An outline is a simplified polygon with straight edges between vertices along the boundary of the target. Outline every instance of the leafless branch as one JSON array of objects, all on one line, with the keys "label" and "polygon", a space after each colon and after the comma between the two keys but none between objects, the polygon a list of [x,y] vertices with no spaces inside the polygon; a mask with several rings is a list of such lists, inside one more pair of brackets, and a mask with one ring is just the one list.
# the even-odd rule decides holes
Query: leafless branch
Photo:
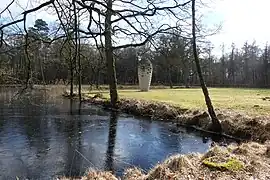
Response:
[{"label": "leafless branch", "polygon": [[[178,4],[174,6],[157,7],[151,8],[141,12],[139,11],[135,12],[137,11],[127,10],[115,11],[113,11],[121,17],[117,19],[112,21],[112,23],[119,22],[117,21],[123,20],[127,20],[125,19],[130,18],[138,16],[153,16],[155,15],[157,11],[161,11],[171,9],[171,10],[174,9],[185,6],[186,5],[190,3],[192,1],[190,0],[182,4]],[[126,11],[129,11],[133,14],[126,15],[124,17],[121,13],[121,12],[125,12]]]},{"label": "leafless branch", "polygon": [[9,7],[13,4],[15,0],[12,0],[0,13],[0,18],[2,14],[7,10],[8,10]]},{"label": "leafless branch", "polygon": [[165,32],[173,28],[171,27],[167,27],[169,28],[162,29],[162,26],[164,26],[163,24],[157,31],[153,33],[148,35],[144,41],[140,43],[136,43],[136,44],[134,43],[122,45],[113,47],[113,49],[118,49],[132,47],[137,47],[145,45],[148,41],[149,41],[156,35],[160,33]]}]

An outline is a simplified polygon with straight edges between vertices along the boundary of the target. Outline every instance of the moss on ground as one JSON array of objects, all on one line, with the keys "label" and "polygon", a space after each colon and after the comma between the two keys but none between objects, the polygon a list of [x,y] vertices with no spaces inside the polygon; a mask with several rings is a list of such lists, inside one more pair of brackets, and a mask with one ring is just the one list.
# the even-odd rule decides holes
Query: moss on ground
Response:
[{"label": "moss on ground", "polygon": [[234,158],[228,158],[226,162],[214,162],[213,163],[212,158],[207,158],[205,159],[204,159],[202,163],[206,166],[210,168],[218,169],[219,170],[223,170],[238,171],[243,169],[243,167],[244,167],[242,162]]}]

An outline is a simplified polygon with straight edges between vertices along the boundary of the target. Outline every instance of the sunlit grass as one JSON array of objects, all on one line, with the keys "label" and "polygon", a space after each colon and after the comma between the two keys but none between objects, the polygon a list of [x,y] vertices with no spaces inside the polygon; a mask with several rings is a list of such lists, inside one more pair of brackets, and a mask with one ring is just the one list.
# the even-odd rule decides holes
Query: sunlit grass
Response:
[{"label": "sunlit grass", "polygon": [[[214,107],[223,110],[232,110],[236,111],[243,112],[250,115],[270,115],[270,100],[261,100],[265,97],[270,97],[270,90],[264,89],[256,89],[234,88],[209,88],[210,95],[212,99]],[[141,92],[138,90],[133,89],[129,90],[119,90],[119,94],[120,98],[134,98],[140,100],[147,100],[163,102],[168,103],[179,106],[184,108],[193,109],[207,109],[204,101],[204,97],[200,88],[190,88],[188,89],[182,88],[178,89],[153,89],[148,92]],[[109,96],[108,91],[103,91],[105,96]],[[93,91],[94,94],[96,91]]]}]

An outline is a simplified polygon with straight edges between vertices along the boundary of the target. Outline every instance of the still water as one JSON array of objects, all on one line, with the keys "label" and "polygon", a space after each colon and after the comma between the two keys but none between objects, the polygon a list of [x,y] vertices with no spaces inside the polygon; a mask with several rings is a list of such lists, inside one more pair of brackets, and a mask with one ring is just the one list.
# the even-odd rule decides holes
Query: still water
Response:
[{"label": "still water", "polygon": [[88,104],[79,105],[79,104],[44,91],[33,92],[22,98],[13,98],[16,92],[14,89],[0,88],[0,179],[37,179],[53,179],[59,176],[78,176],[83,175],[88,168],[92,168],[100,170],[109,170],[120,176],[124,169],[135,166],[147,170],[170,155],[178,153],[183,154],[193,152],[204,152],[210,147],[210,141],[207,141],[198,134],[187,132],[183,129],[178,133],[174,133],[170,130],[172,126],[171,124],[158,121],[153,121],[137,118],[123,114],[108,112],[99,107]]}]

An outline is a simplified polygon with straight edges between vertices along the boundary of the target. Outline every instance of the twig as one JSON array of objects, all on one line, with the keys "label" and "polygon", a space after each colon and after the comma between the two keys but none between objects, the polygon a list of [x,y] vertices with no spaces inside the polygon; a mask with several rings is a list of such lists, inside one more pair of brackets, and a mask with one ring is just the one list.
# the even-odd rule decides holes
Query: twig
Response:
[{"label": "twig", "polygon": [[2,14],[3,13],[13,4],[15,0],[12,0],[0,13],[0,18]]}]

